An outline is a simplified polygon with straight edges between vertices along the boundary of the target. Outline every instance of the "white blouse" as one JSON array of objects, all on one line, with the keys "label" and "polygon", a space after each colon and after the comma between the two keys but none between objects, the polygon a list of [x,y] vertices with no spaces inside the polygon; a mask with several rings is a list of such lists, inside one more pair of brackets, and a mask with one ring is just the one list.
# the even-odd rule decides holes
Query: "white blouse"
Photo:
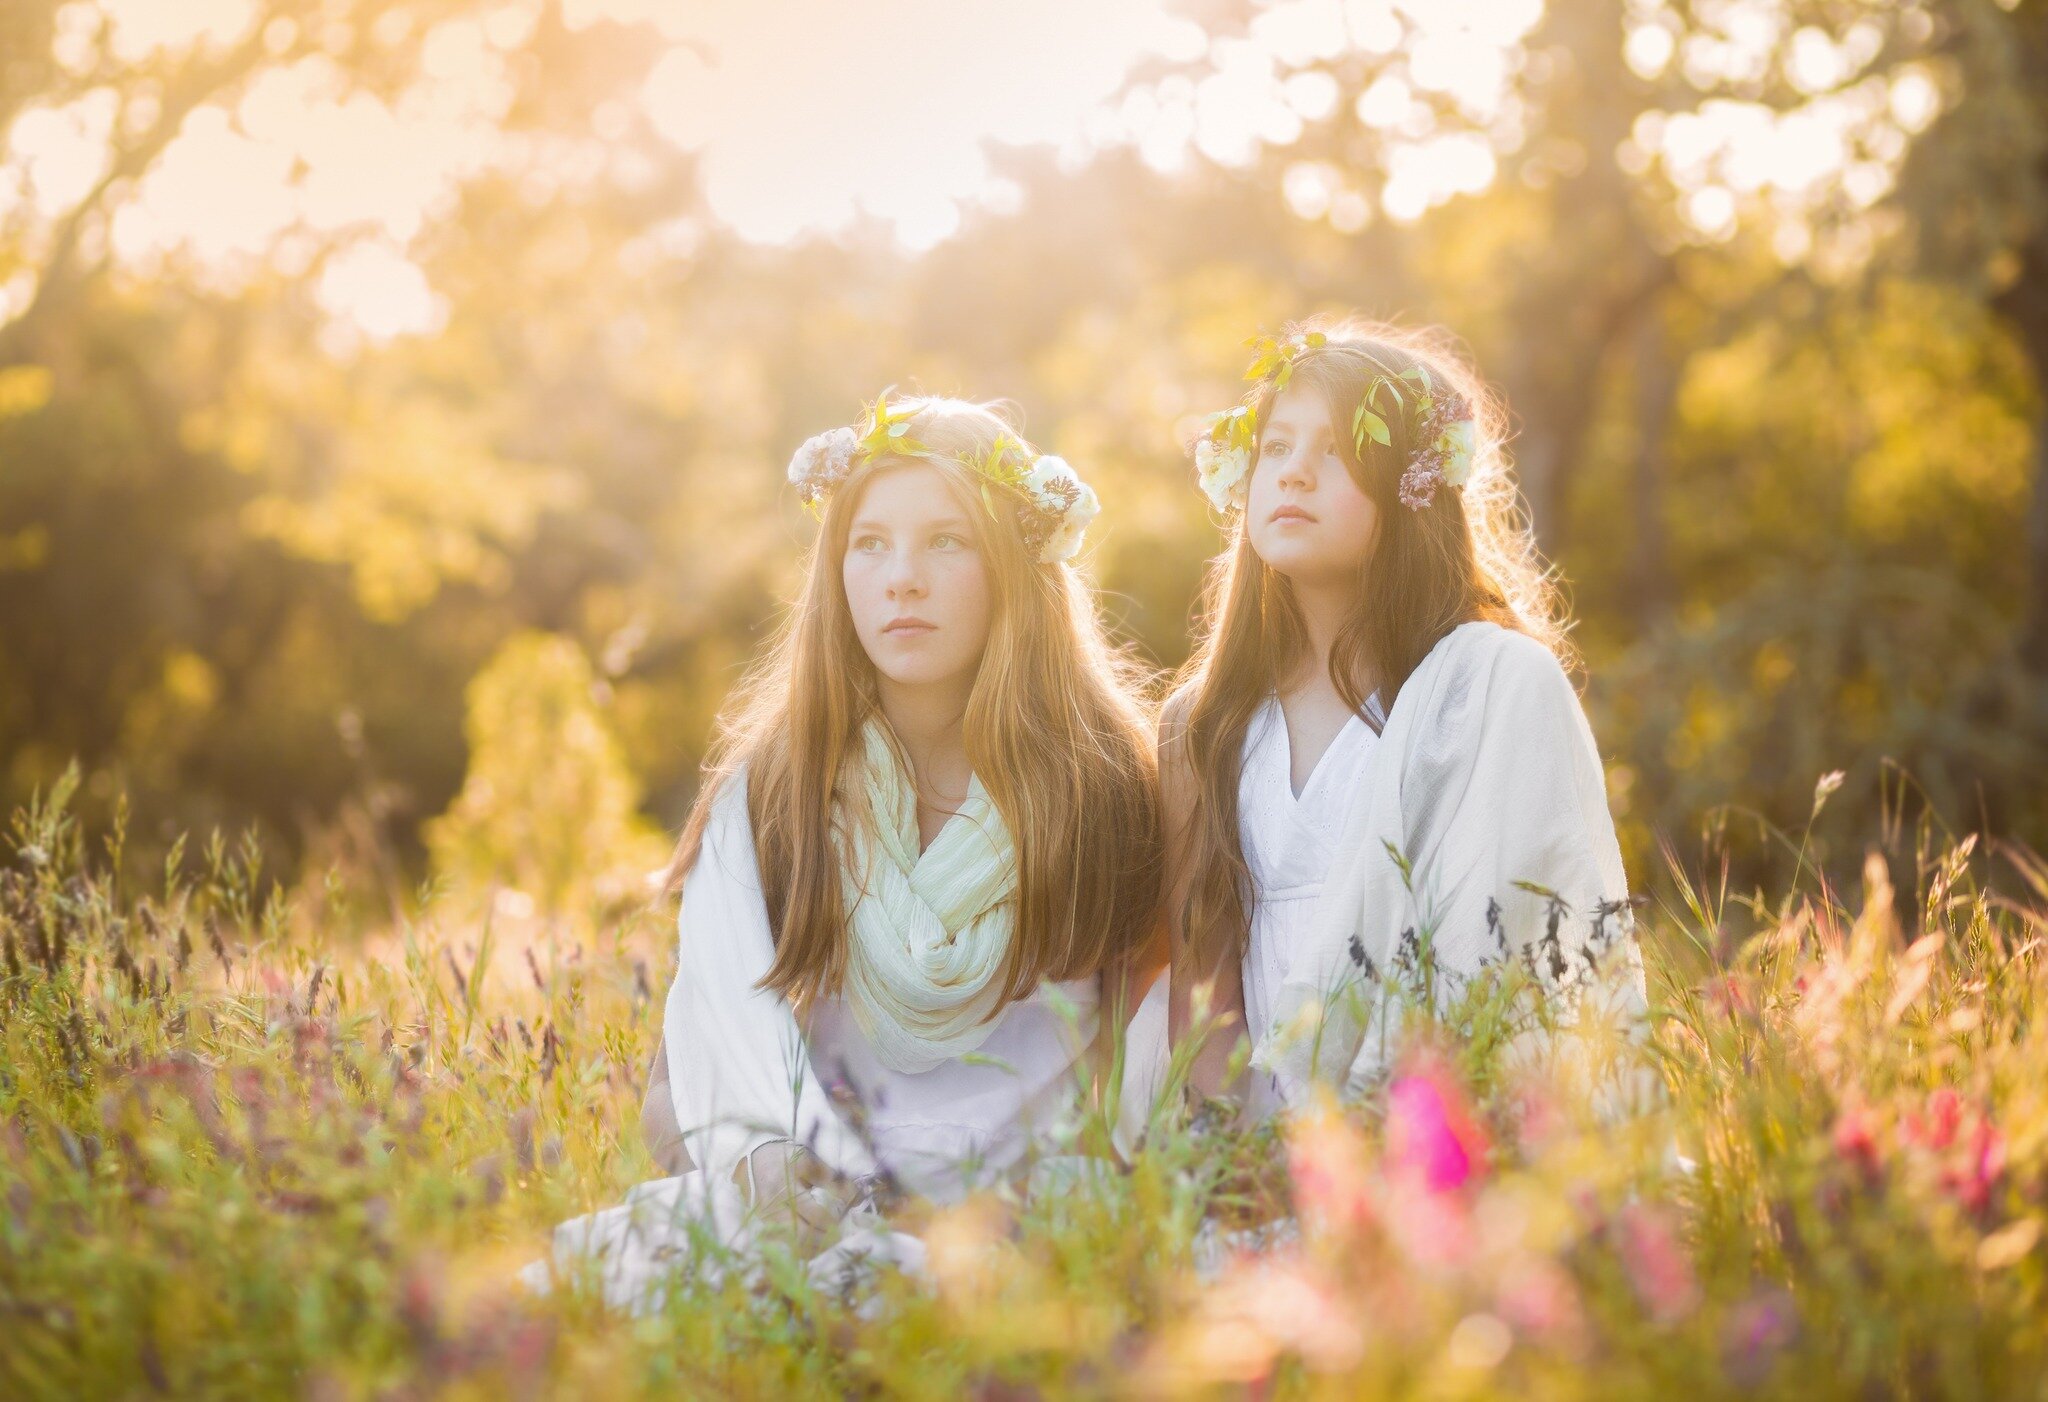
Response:
[{"label": "white blouse", "polygon": [[[560,1272],[594,1265],[608,1302],[634,1311],[658,1307],[676,1270],[688,1264],[714,1273],[723,1267],[695,1256],[707,1237],[737,1250],[753,1237],[750,1200],[734,1178],[756,1149],[778,1140],[800,1141],[835,1171],[857,1179],[883,1169],[912,1193],[945,1201],[1015,1166],[1036,1146],[1060,1153],[1059,1132],[1074,1086],[1070,1071],[1094,1033],[1098,996],[1095,979],[1046,984],[1005,1008],[979,1050],[916,1074],[882,1066],[846,1004],[824,1000],[801,1029],[786,999],[758,984],[773,962],[773,947],[742,782],[734,781],[715,801],[698,860],[685,881],[679,923],[678,968],[664,1014],[671,1095],[695,1170],[635,1186],[624,1203],[565,1222],[556,1230],[551,1258],[525,1267],[520,1278],[537,1292],[551,1289]],[[871,1208],[857,1208],[841,1241],[810,1263],[813,1279],[829,1285],[862,1260],[888,1260],[913,1270],[923,1256],[917,1239],[890,1230]]]},{"label": "white blouse", "polygon": [[846,1003],[836,998],[822,1003],[812,1015],[808,1037],[811,1063],[832,1091],[844,1117],[862,1123],[876,1158],[913,1192],[942,1201],[958,1198],[977,1184],[1017,1166],[1036,1141],[1053,1147],[1070,1070],[1094,1032],[1098,979],[1046,985],[1005,1008],[986,1041],[974,1052],[915,1074],[897,1071],[880,1063]]},{"label": "white blouse", "polygon": [[774,957],[741,779],[716,800],[698,861],[685,881],[679,920],[679,964],[665,1019],[671,1084],[678,1122],[694,1161],[723,1175],[760,1145],[783,1136],[805,1142],[841,1172],[887,1169],[914,1193],[945,1200],[1019,1163],[1038,1136],[1053,1130],[1072,1066],[1096,1031],[1097,979],[1046,984],[1005,1008],[977,1052],[913,1074],[883,1066],[843,1000],[825,999],[812,1009],[799,1043],[787,1003],[770,991],[751,987]]},{"label": "white blouse", "polygon": [[[1252,877],[1249,946],[1241,967],[1246,1029],[1255,1047],[1270,1031],[1274,993],[1286,971],[1292,950],[1307,930],[1336,855],[1342,828],[1378,736],[1365,717],[1352,715],[1316,762],[1299,795],[1293,792],[1291,743],[1278,696],[1269,695],[1246,729],[1238,795],[1240,844]],[[1375,724],[1381,720],[1376,698],[1367,705]]]}]

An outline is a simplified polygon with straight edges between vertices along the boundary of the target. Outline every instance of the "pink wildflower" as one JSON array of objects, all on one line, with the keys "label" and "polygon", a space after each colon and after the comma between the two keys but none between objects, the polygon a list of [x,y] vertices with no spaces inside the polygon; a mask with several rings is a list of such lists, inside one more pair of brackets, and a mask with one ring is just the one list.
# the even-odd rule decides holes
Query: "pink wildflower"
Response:
[{"label": "pink wildflower", "polygon": [[1554,1262],[1543,1258],[1530,1258],[1511,1267],[1503,1274],[1495,1309],[1515,1330],[1541,1340],[1570,1344],[1577,1343],[1585,1325],[1577,1287],[1569,1274]]},{"label": "pink wildflower", "polygon": [[1288,1162],[1295,1204],[1304,1221],[1328,1230],[1355,1231],[1371,1223],[1373,1215],[1369,1192],[1369,1159],[1363,1135],[1334,1105],[1326,1104],[1298,1116],[1291,1123],[1288,1136]]},{"label": "pink wildflower", "polygon": [[1488,1144],[1484,1133],[1470,1115],[1444,1067],[1432,1064],[1394,1080],[1388,1091],[1387,1155],[1396,1174],[1418,1178],[1433,1192],[1449,1192],[1463,1186],[1481,1171]]},{"label": "pink wildflower", "polygon": [[1833,1146],[1838,1157],[1860,1169],[1866,1177],[1874,1179],[1881,1170],[1881,1155],[1872,1118],[1864,1107],[1852,1105],[1842,1111],[1834,1127]]},{"label": "pink wildflower", "polygon": [[2002,1176],[2005,1163],[2005,1138],[1987,1115],[1978,1119],[1971,1141],[1957,1162],[1945,1167],[1942,1173],[1942,1184],[1968,1211],[1982,1215],[1989,1207],[1993,1190]]},{"label": "pink wildflower", "polygon": [[1683,1247],[1663,1214],[1649,1207],[1633,1203],[1623,1208],[1619,1218],[1618,1246],[1621,1258],[1640,1299],[1659,1322],[1670,1323],[1688,1314],[1697,1303],[1698,1291],[1691,1265]]},{"label": "pink wildflower", "polygon": [[1927,1115],[1924,1120],[1918,1113],[1908,1113],[1905,1125],[1907,1136],[1916,1143],[1933,1150],[1945,1149],[1952,1143],[1961,1124],[1962,1106],[1960,1098],[1952,1088],[1942,1087],[1929,1095]]}]

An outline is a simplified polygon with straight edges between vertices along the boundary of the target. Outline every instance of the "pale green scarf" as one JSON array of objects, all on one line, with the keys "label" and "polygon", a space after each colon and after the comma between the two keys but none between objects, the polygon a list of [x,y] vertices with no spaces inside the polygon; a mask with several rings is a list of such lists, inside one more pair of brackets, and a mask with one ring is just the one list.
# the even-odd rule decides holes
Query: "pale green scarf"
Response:
[{"label": "pale green scarf", "polygon": [[882,1064],[900,1072],[920,1072],[977,1049],[993,1031],[992,1013],[1013,933],[1017,875],[1014,844],[978,777],[971,777],[965,802],[920,855],[915,794],[878,717],[863,727],[861,752],[846,763],[835,797],[834,837],[840,855],[850,950],[842,994]]}]

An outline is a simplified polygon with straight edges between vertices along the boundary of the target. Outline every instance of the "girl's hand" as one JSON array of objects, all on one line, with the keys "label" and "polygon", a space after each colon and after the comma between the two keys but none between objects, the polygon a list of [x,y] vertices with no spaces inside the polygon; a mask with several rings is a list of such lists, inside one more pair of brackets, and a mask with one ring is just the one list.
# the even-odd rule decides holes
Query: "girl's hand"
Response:
[{"label": "girl's hand", "polygon": [[[752,1156],[751,1188],[755,1212],[768,1220],[784,1220],[794,1229],[799,1253],[809,1257],[826,1246],[851,1206],[852,1185],[836,1181],[822,1163],[804,1147],[788,1140],[761,1145]],[[748,1183],[744,1168],[735,1176],[744,1188]]]}]

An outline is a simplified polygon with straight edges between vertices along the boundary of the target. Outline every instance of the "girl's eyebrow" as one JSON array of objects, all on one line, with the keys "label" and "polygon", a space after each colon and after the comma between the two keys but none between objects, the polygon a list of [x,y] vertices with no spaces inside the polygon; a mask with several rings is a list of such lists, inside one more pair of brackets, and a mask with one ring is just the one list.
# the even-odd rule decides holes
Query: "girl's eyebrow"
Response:
[{"label": "girl's eyebrow", "polygon": [[[912,526],[912,530],[923,529],[935,532],[970,533],[970,527],[966,518],[957,515],[953,515]],[[885,523],[866,518],[860,518],[849,524],[849,533],[867,531],[883,534],[890,533],[890,527]]]}]

